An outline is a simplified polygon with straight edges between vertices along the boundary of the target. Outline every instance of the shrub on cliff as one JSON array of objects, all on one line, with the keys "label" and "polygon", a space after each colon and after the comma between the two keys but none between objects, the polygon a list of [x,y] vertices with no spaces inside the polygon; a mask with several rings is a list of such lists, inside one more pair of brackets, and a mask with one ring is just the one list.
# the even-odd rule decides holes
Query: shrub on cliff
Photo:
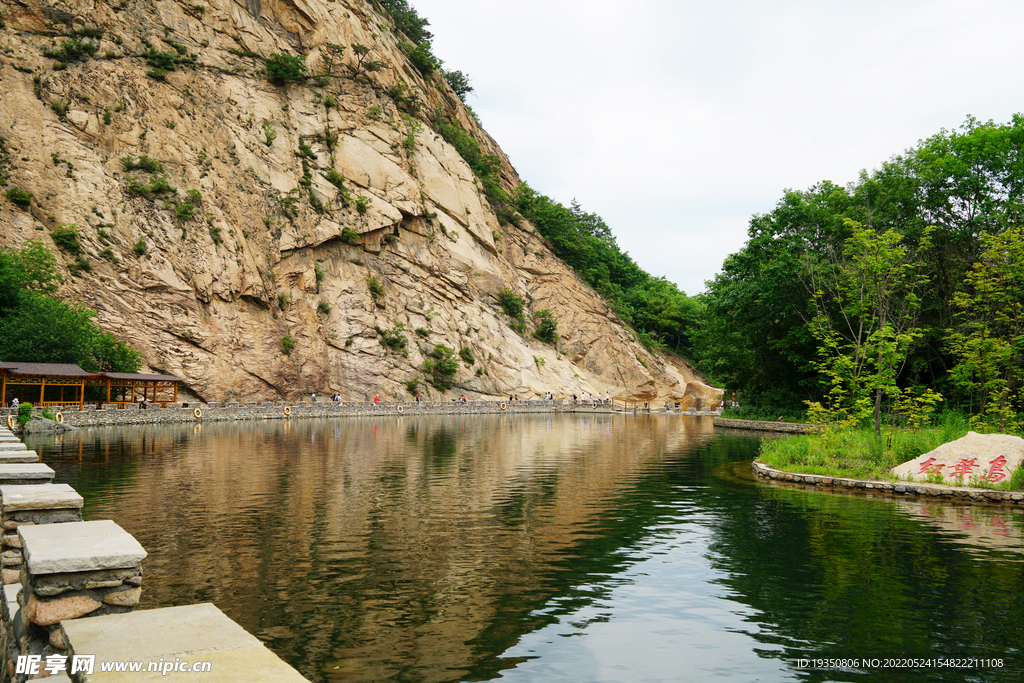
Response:
[{"label": "shrub on cliff", "polygon": [[403,43],[399,45],[400,50],[405,54],[416,69],[424,76],[429,76],[436,70],[440,69],[441,63],[439,59],[433,55],[430,42],[424,42],[414,46],[408,43]]},{"label": "shrub on cliff", "polygon": [[502,308],[508,316],[514,320],[522,320],[523,316],[524,300],[512,290],[506,287],[498,293],[497,299]]},{"label": "shrub on cliff", "polygon": [[380,337],[381,343],[386,346],[399,351],[403,350],[406,346],[408,341],[405,335],[402,333],[405,328],[404,323],[397,323],[393,329],[384,329],[377,325],[374,329]]},{"label": "shrub on cliff", "polygon": [[537,327],[534,333],[534,337],[549,344],[555,344],[558,338],[557,329],[557,321],[549,309],[544,309],[535,313],[534,316],[537,322]]},{"label": "shrub on cliff", "polygon": [[265,70],[268,80],[276,85],[285,85],[290,82],[302,82],[307,78],[305,62],[299,57],[285,54],[273,53],[265,60]]},{"label": "shrub on cliff", "polygon": [[61,224],[52,231],[51,238],[59,248],[71,254],[78,254],[83,250],[79,241],[79,230],[77,225],[73,224]]},{"label": "shrub on cliff", "polygon": [[32,203],[33,195],[29,192],[16,187],[12,187],[6,191],[7,198],[13,203],[23,209],[28,209]]},{"label": "shrub on cliff", "polygon": [[437,344],[424,364],[424,368],[431,377],[430,383],[441,392],[451,388],[453,378],[459,367],[456,353],[453,349],[441,344]]},{"label": "shrub on cliff", "polygon": [[98,48],[97,44],[82,40],[76,37],[63,42],[59,50],[51,50],[47,49],[43,51],[43,55],[48,58],[56,60],[61,63],[71,63],[79,61],[86,61],[95,55]]}]

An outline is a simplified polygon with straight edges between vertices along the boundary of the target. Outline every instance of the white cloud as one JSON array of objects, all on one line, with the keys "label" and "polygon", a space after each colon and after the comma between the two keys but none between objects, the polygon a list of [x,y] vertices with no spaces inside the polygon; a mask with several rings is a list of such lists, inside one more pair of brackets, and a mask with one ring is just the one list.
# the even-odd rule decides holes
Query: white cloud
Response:
[{"label": "white cloud", "polygon": [[718,270],[725,255],[742,247],[750,215],[770,211],[786,188],[805,188],[825,178],[843,184],[941,129],[958,127],[968,114],[1005,123],[1019,109],[1024,45],[1015,34],[1024,23],[1024,5],[1000,0],[917,0],[847,3],[796,0],[715,2],[637,0],[632,3],[520,0],[512,4],[461,0],[412,0],[417,10],[431,21],[435,53],[451,67],[468,73],[477,92],[468,100],[526,181],[538,190],[566,204],[575,196],[586,210],[604,216],[621,244],[648,273],[667,276],[692,295]]}]

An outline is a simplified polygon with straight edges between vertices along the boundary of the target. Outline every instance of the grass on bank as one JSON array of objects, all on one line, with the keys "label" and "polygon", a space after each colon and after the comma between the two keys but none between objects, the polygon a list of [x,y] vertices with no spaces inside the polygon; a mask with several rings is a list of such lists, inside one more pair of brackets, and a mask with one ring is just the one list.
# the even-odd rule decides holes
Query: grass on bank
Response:
[{"label": "grass on bank", "polygon": [[[872,428],[827,429],[820,433],[794,436],[789,438],[762,441],[759,460],[773,468],[798,473],[819,474],[828,476],[895,481],[890,469],[930,451],[943,444],[964,437],[970,429],[964,416],[950,412],[941,415],[934,426],[919,429],[901,428],[888,428],[883,431],[881,442],[876,440]],[[1024,466],[1015,472],[1012,480],[995,485],[985,482],[965,481],[963,485],[997,489],[1024,489]]]}]

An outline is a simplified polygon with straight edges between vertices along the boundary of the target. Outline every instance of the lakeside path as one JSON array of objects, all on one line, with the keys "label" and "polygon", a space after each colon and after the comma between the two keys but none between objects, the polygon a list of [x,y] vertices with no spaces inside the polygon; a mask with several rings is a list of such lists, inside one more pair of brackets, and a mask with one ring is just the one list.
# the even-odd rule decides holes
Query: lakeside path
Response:
[{"label": "lakeside path", "polygon": [[[958,487],[918,482],[870,480],[815,474],[797,473],[776,469],[756,460],[751,465],[754,476],[764,483],[808,487],[825,492],[855,493],[899,497],[914,497],[931,498],[958,502],[1024,506],[1024,491],[1008,491],[966,487]],[[816,430],[815,425],[778,422],[738,420],[715,417],[714,422],[715,427],[756,431],[794,433],[810,433]]]}]

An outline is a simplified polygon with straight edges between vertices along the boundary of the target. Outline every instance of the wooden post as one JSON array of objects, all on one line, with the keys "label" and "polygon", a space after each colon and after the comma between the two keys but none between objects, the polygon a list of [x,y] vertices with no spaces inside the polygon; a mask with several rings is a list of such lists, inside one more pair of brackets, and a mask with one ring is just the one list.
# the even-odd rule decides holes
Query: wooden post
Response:
[{"label": "wooden post", "polygon": [[83,377],[81,381],[80,387],[80,391],[79,410],[82,410],[84,407],[84,398],[85,378]]},{"label": "wooden post", "polygon": [[7,407],[6,398],[6,389],[7,371],[3,369],[2,387],[2,391],[0,391],[0,404],[3,404],[0,407]]},{"label": "wooden post", "polygon": [[106,403],[110,404],[111,400],[111,380],[108,376],[107,383],[107,398]]},{"label": "wooden post", "polygon": [[41,381],[41,394],[40,392],[39,406],[43,406],[45,402],[45,385],[46,387],[45,377],[43,377]]},{"label": "wooden post", "polygon": [[173,403],[177,403],[177,388],[178,382],[174,382],[174,398]]}]

